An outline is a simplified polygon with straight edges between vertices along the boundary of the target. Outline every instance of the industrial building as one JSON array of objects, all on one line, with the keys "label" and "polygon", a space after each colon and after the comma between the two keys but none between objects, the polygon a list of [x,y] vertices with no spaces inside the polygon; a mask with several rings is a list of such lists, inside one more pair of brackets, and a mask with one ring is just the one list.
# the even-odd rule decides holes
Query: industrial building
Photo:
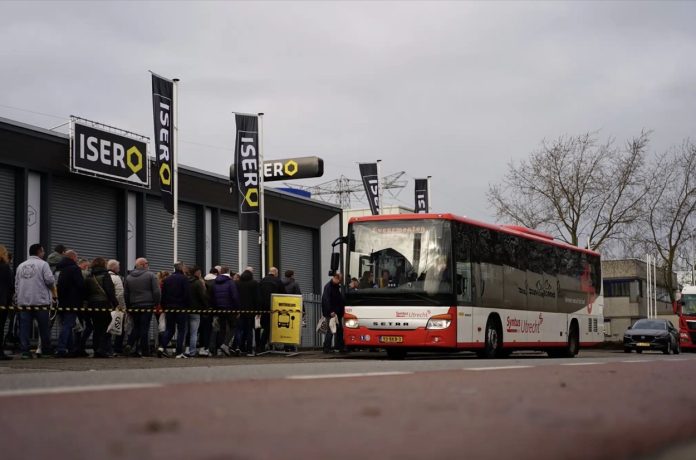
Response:
[{"label": "industrial building", "polygon": [[[58,243],[77,251],[80,257],[91,259],[98,256],[119,259],[123,272],[133,267],[136,257],[147,257],[152,270],[172,270],[173,248],[172,216],[162,206],[154,164],[150,161],[152,185],[149,190],[122,183],[71,173],[69,166],[69,136],[0,117],[0,242],[14,255],[14,266],[26,259],[29,245],[39,242],[49,251]],[[342,227],[341,209],[336,206],[267,187],[265,195],[266,237],[266,267],[276,266],[282,271],[292,269],[304,293],[320,293],[329,269],[330,244],[339,234]],[[178,258],[188,265],[198,265],[206,271],[212,266],[220,264],[229,265],[235,272],[239,264],[239,240],[236,198],[230,194],[230,178],[179,165],[179,200]],[[255,266],[259,277],[261,253],[257,233],[249,232],[245,265]]]}]

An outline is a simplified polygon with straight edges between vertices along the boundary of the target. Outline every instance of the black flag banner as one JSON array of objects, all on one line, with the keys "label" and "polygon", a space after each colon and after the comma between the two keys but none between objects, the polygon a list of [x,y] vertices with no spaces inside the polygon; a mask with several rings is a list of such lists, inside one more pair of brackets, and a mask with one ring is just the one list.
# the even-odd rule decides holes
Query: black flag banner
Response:
[{"label": "black flag banner", "polygon": [[429,197],[428,183],[428,179],[415,179],[415,213],[422,213],[420,212],[429,213],[428,205]]},{"label": "black flag banner", "polygon": [[235,147],[235,169],[238,194],[239,214],[239,230],[259,230],[259,172],[258,139],[258,116],[235,114],[236,128],[237,129]]},{"label": "black flag banner", "polygon": [[152,73],[153,107],[157,168],[160,184],[162,200],[164,207],[169,213],[174,214],[174,171],[175,167],[173,156],[173,110],[174,106],[173,93],[173,82]]},{"label": "black flag banner", "polygon": [[374,215],[378,215],[380,211],[380,201],[377,165],[376,163],[360,163],[359,167],[363,183],[372,214]]}]

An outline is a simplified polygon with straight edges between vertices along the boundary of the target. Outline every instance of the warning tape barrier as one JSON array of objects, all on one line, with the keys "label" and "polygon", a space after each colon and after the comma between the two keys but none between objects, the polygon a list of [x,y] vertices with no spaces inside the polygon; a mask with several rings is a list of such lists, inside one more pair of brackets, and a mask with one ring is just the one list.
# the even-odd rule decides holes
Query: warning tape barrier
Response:
[{"label": "warning tape barrier", "polygon": [[[178,313],[201,314],[252,314],[259,315],[272,313],[271,311],[263,310],[210,309],[198,308],[177,308],[155,307],[145,308],[130,307],[121,310],[127,313]],[[65,307],[44,305],[42,306],[0,306],[0,311],[46,311],[69,312],[112,312],[120,308],[96,307]],[[297,309],[283,309],[280,311],[293,311],[300,312],[303,310]]]}]

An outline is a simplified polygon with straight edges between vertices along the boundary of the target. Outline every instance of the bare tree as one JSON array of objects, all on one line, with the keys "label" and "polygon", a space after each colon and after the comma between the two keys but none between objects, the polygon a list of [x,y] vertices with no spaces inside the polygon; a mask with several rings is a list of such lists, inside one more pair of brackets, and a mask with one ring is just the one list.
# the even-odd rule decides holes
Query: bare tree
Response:
[{"label": "bare tree", "polygon": [[597,249],[607,242],[622,235],[626,226],[638,218],[642,210],[641,203],[647,192],[644,166],[649,133],[644,131],[640,135],[630,140],[621,148],[616,146],[612,138],[601,144],[596,140],[596,133],[588,133],[573,137],[561,137],[551,142],[543,141],[541,148],[519,164],[509,163],[507,172],[501,184],[489,186],[488,201],[495,207],[497,218],[552,233],[556,237],[574,245],[588,240],[593,249]]},{"label": "bare tree", "polygon": [[671,275],[680,261],[690,261],[693,256],[692,252],[696,238],[696,145],[688,140],[679,146],[656,158],[650,169],[653,173],[653,192],[648,195],[645,215],[641,220],[638,229],[644,229],[636,238],[650,252],[656,251],[663,263],[666,285],[672,302],[677,288]]}]

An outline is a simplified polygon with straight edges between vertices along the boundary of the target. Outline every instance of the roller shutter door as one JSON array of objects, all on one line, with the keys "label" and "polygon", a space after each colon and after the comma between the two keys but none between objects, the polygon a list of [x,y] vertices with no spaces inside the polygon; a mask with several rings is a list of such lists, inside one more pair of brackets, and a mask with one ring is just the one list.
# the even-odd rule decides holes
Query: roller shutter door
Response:
[{"label": "roller shutter door", "polygon": [[[173,246],[172,215],[165,211],[160,198],[148,196],[146,200],[146,255],[151,271],[173,271]],[[196,206],[179,203],[178,258],[189,266],[196,265]]]},{"label": "roller shutter door", "polygon": [[254,268],[254,278],[259,280],[263,277],[261,274],[261,254],[260,245],[258,244],[259,238],[259,233],[255,231],[249,231],[248,234],[248,257],[247,255],[248,264]]},{"label": "roller shutter door", "polygon": [[[80,258],[86,258],[91,260],[97,257],[102,257],[108,260],[117,257],[117,196],[116,189],[104,185],[79,181],[67,178],[56,177],[53,181],[51,191],[51,245],[63,244],[68,248],[76,250]],[[48,254],[53,248],[46,248]]]},{"label": "roller shutter door", "polygon": [[316,293],[314,285],[314,243],[313,230],[306,228],[282,223],[280,231],[280,276],[283,277],[285,271],[289,269],[295,271],[295,278],[299,284],[303,294]]},{"label": "roller shutter door", "polygon": [[222,211],[220,214],[219,240],[220,254],[219,264],[228,266],[234,272],[238,271],[239,257],[239,246],[238,222],[237,215],[230,212]]},{"label": "roller shutter door", "polygon": [[14,253],[15,231],[15,174],[13,170],[8,168],[0,168],[0,245],[5,246],[9,253]]},{"label": "roller shutter door", "polygon": [[178,255],[179,259],[189,266],[198,265],[197,254],[197,231],[196,208],[194,205],[180,203],[178,211],[179,215]]}]

